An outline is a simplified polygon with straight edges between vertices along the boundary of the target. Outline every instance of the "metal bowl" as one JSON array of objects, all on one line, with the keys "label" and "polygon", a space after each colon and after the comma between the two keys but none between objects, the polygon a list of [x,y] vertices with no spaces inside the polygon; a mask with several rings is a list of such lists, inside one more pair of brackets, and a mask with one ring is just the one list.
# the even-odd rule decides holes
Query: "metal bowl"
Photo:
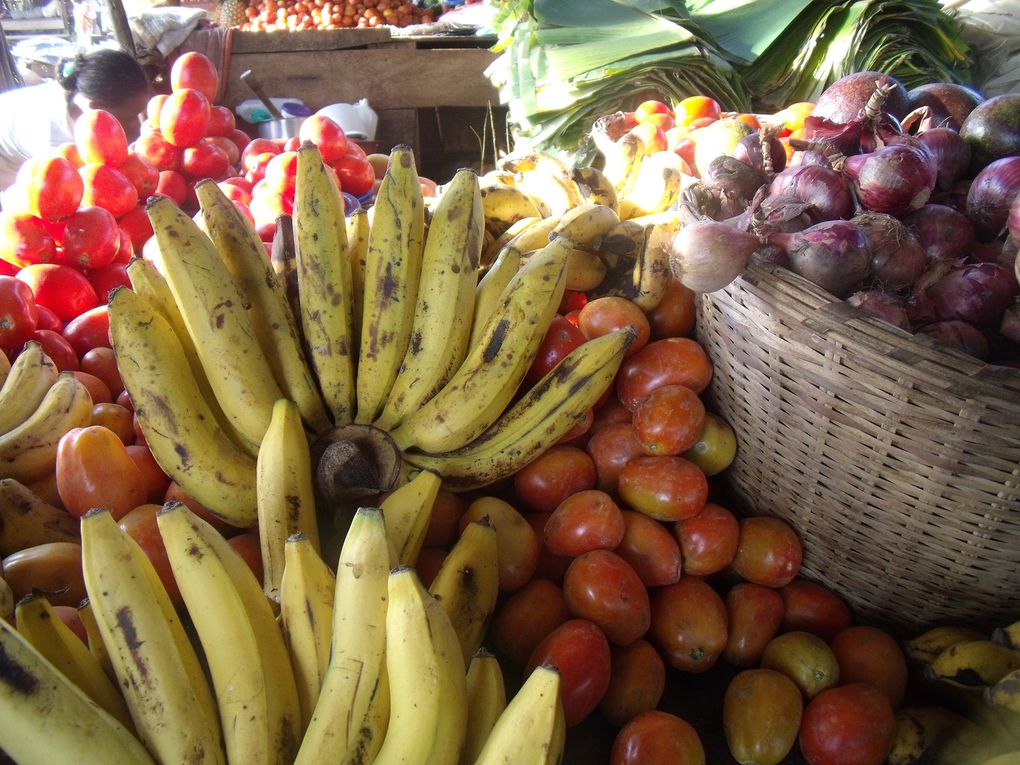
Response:
[{"label": "metal bowl", "polygon": [[305,118],[301,117],[291,117],[287,118],[265,121],[257,124],[257,133],[259,138],[274,139],[286,139],[298,135],[301,126]]}]

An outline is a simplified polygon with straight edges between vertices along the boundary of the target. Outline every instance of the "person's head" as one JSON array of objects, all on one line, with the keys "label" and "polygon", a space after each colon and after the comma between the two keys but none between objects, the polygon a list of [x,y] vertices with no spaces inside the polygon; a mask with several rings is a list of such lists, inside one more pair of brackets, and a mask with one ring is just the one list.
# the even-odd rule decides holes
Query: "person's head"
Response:
[{"label": "person's head", "polygon": [[151,92],[151,87],[145,72],[132,56],[122,51],[109,48],[101,48],[85,54],[80,54],[71,62],[64,66],[59,81],[67,95],[70,115],[74,118],[83,109],[102,109],[116,116],[123,126],[130,140],[136,138],[140,129],[139,116],[144,111]]}]

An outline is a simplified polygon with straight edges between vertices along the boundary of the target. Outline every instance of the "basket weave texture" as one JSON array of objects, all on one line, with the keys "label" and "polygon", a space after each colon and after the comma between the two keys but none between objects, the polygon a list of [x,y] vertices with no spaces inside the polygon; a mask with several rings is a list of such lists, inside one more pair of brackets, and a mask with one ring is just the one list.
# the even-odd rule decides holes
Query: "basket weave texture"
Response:
[{"label": "basket weave texture", "polygon": [[737,500],[750,512],[779,516],[797,528],[805,548],[802,574],[842,593],[860,619],[905,634],[936,624],[963,623],[989,629],[1020,618],[1020,371],[981,362],[867,316],[786,269],[754,263],[725,290],[699,296],[697,336],[715,363],[714,377],[708,393],[711,406],[736,429],[739,444],[736,458],[725,474]]}]

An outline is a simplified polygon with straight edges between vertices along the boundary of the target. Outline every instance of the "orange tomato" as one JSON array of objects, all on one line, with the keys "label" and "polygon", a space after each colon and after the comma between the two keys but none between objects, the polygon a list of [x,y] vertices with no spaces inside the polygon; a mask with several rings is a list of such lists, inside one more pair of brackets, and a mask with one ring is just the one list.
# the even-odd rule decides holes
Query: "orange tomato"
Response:
[{"label": "orange tomato", "polygon": [[736,433],[726,420],[714,413],[706,412],[703,421],[701,430],[694,444],[681,455],[698,466],[707,476],[714,476],[726,469],[735,459],[737,448]]},{"label": "orange tomato", "polygon": [[609,686],[599,705],[600,712],[612,725],[622,726],[637,715],[655,709],[658,705],[665,689],[666,679],[665,664],[655,648],[643,638],[625,646],[611,646],[611,670]]},{"label": "orange tomato", "polygon": [[551,632],[570,618],[563,591],[557,584],[545,579],[533,579],[502,603],[494,615],[489,632],[489,638],[494,649],[521,668],[525,665],[534,650]]},{"label": "orange tomato", "polygon": [[638,123],[643,123],[655,115],[668,115],[672,117],[672,110],[667,104],[661,101],[653,99],[649,99],[642,102],[634,109],[634,117]]},{"label": "orange tomato", "polygon": [[721,115],[721,105],[709,96],[695,95],[683,99],[675,106],[674,110],[676,124],[688,126],[697,119],[718,119]]},{"label": "orange tomato", "polygon": [[893,709],[899,707],[904,698],[908,680],[908,668],[905,656],[898,642],[886,632],[873,626],[859,625],[844,629],[831,640],[830,645],[839,665],[841,683],[863,682],[878,688],[888,699]]},{"label": "orange tomato", "polygon": [[647,637],[659,650],[667,664],[678,670],[694,673],[704,672],[713,667],[725,648],[727,639],[727,617],[726,608],[721,598],[711,586],[697,577],[685,576],[675,583],[655,590],[651,597],[651,625]]},{"label": "orange tomato", "polygon": [[765,648],[779,630],[783,615],[783,599],[775,589],[743,581],[732,587],[725,597],[728,619],[728,635],[723,657],[729,663],[739,667],[755,666],[760,660]]},{"label": "orange tomato", "polygon": [[147,490],[140,471],[126,450],[126,446],[118,435],[106,427],[95,425],[71,430],[62,437],[58,444],[56,465],[57,487],[64,507],[73,515],[80,517],[93,507],[106,507],[117,521],[128,512],[147,501]]},{"label": "orange tomato", "polygon": [[459,529],[462,534],[467,524],[487,516],[496,532],[498,553],[499,582],[500,592],[511,592],[519,589],[532,579],[538,563],[540,542],[533,528],[512,505],[496,497],[483,496],[471,503],[459,520]]},{"label": "orange tomato", "polygon": [[750,669],[739,673],[728,685],[724,696],[723,717],[724,732],[729,750],[738,762],[759,765],[779,765],[791,750],[796,742],[803,706],[800,692],[790,679],[780,673],[769,669]]},{"label": "orange tomato", "polygon": [[77,606],[86,596],[82,569],[80,544],[69,542],[51,542],[27,548],[10,554],[3,559],[0,567],[13,594],[15,603],[35,590],[44,591],[52,605]]},{"label": "orange tomato", "polygon": [[634,717],[618,732],[614,740],[610,757],[610,765],[705,765],[706,761],[703,745],[695,728],[680,717],[660,710],[650,710]]}]

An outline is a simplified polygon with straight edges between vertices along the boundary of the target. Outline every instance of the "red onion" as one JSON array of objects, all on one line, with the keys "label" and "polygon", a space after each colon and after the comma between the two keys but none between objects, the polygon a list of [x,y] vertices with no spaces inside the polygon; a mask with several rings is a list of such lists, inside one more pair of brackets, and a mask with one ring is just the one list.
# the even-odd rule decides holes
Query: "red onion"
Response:
[{"label": "red onion", "polygon": [[1012,156],[995,160],[982,169],[973,180],[968,191],[966,206],[967,215],[974,225],[976,235],[980,241],[987,241],[999,237],[1007,223],[1010,207],[1020,189],[1020,156]]},{"label": "red onion", "polygon": [[1020,301],[1015,301],[1004,311],[999,328],[999,333],[1012,343],[1020,344]]},{"label": "red onion", "polygon": [[988,341],[984,334],[972,325],[964,321],[956,320],[949,320],[926,325],[918,333],[932,337],[944,344],[961,352],[981,360],[988,360]]},{"label": "red onion", "polygon": [[815,220],[820,221],[850,218],[854,211],[854,206],[849,187],[843,175],[830,167],[811,165],[803,165],[787,168],[776,175],[769,187],[769,194],[793,197],[812,206],[812,215]]},{"label": "red onion", "polygon": [[816,165],[831,168],[832,164],[829,158],[824,152],[817,149],[809,148],[795,151],[788,166],[811,165]]},{"label": "red onion", "polygon": [[1014,197],[1007,214],[1007,225],[1011,238],[1014,243],[1020,244],[1020,191]]},{"label": "red onion", "polygon": [[978,92],[971,88],[956,83],[936,82],[917,86],[908,91],[908,103],[911,110],[925,105],[930,109],[932,118],[937,125],[959,130],[967,116],[974,108],[984,100]]},{"label": "red onion", "polygon": [[845,155],[873,151],[887,144],[890,138],[903,133],[899,121],[907,112],[906,89],[896,80],[876,72],[861,72],[842,78],[824,91],[819,97],[811,114],[804,120],[804,137],[810,141],[822,141]]},{"label": "red onion", "polygon": [[904,304],[903,298],[894,293],[883,290],[866,290],[857,292],[847,298],[847,303],[858,308],[870,316],[882,320],[908,332],[912,331],[911,326]]},{"label": "red onion", "polygon": [[906,298],[904,302],[904,307],[907,313],[908,319],[913,327],[918,327],[931,323],[936,320],[933,306],[931,300],[923,290],[915,289]]},{"label": "red onion", "polygon": [[898,143],[883,147],[871,153],[846,157],[843,169],[855,185],[860,202],[868,210],[901,216],[917,210],[927,202],[935,186],[936,172],[932,156],[926,149],[904,143]]},{"label": "red onion", "polygon": [[1013,275],[1006,269],[990,262],[957,266],[926,290],[937,319],[942,321],[955,320],[965,321],[979,328],[988,328],[997,326],[1004,311],[1020,289]]},{"label": "red onion", "polygon": [[871,247],[871,258],[870,265],[872,281],[881,287],[891,290],[903,289],[912,285],[927,267],[927,259],[919,240],[904,224],[894,217],[883,213],[874,213],[866,212],[852,218],[851,222],[856,223],[864,229]]},{"label": "red onion", "polygon": [[751,225],[756,234],[763,236],[771,233],[780,232],[786,233],[803,230],[811,226],[814,222],[809,212],[811,206],[792,197],[770,194],[753,204],[750,210],[752,214]]},{"label": "red onion", "polygon": [[801,232],[787,233],[776,233],[769,236],[768,241],[784,250],[789,256],[791,270],[808,279],[837,297],[844,298],[860,285],[869,273],[870,247],[866,234],[860,226],[850,221],[834,220],[819,223]]},{"label": "red onion", "polygon": [[933,203],[929,203],[913,213],[903,218],[903,223],[912,229],[916,235],[928,259],[957,259],[969,254],[974,243],[974,235],[973,226],[965,215],[949,206]]},{"label": "red onion", "polygon": [[[743,138],[734,149],[732,156],[749,165],[770,178],[776,173],[780,172],[786,167],[786,151],[781,142],[772,135],[772,131],[765,129],[749,135]],[[762,144],[768,142],[769,149],[770,169],[765,166],[764,155]]]},{"label": "red onion", "polygon": [[769,243],[764,243],[757,249],[752,254],[751,260],[757,263],[764,263],[789,268],[789,257],[786,252],[781,249],[777,246]]},{"label": "red onion", "polygon": [[763,172],[744,161],[728,155],[720,155],[711,160],[702,176],[702,182],[707,188],[724,192],[728,195],[741,198],[745,207],[754,194],[766,182]]},{"label": "red onion", "polygon": [[909,110],[907,90],[897,79],[877,71],[862,71],[843,76],[824,89],[817,99],[812,113],[835,122],[845,123],[857,118],[874,96],[877,86],[882,85],[885,93],[878,107],[901,119]]},{"label": "red onion", "polygon": [[923,131],[916,136],[917,140],[927,147],[933,156],[937,172],[936,187],[943,191],[950,191],[957,181],[965,176],[968,170],[971,158],[969,145],[961,138],[959,132],[943,127]]},{"label": "red onion", "polygon": [[683,225],[673,240],[670,256],[671,270],[675,277],[690,289],[699,292],[711,292],[724,288],[743,271],[760,242],[757,236],[741,231],[726,223],[706,219]]}]

